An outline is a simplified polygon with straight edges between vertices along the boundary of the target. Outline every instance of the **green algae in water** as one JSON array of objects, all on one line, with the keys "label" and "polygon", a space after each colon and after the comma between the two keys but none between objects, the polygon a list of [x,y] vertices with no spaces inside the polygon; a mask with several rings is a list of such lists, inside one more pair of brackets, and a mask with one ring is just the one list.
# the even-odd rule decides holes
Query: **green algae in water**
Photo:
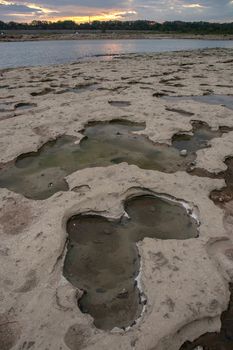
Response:
[{"label": "green algae in water", "polygon": [[[70,136],[65,136],[59,137],[56,141],[48,142],[38,150],[40,151],[19,156],[14,164],[6,165],[0,172],[0,186],[22,194],[27,198],[38,199],[45,199],[59,191],[64,191],[68,190],[68,186],[64,179],[68,175],[78,170],[93,167],[103,167],[124,162],[136,165],[141,168],[146,169],[157,170],[170,173],[180,170],[186,170],[195,158],[195,151],[206,146],[205,141],[217,136],[221,136],[221,132],[212,131],[208,126],[200,124],[194,128],[194,135],[177,135],[173,137],[172,146],[161,144],[155,144],[146,137],[135,133],[144,129],[145,125],[123,121],[116,120],[111,122],[103,122],[88,124],[83,133],[84,137],[80,144],[75,144],[75,138]],[[179,151],[184,148],[189,151],[187,157],[181,157]]]},{"label": "green algae in water", "polygon": [[[143,307],[142,297],[138,288],[136,280],[139,272],[140,262],[136,243],[146,237],[161,239],[186,239],[198,237],[197,225],[193,218],[187,215],[185,208],[178,204],[169,200],[150,195],[140,195],[127,200],[125,204],[125,210],[128,215],[114,222],[98,215],[81,214],[70,218],[67,224],[67,231],[69,235],[68,251],[65,259],[63,272],[68,281],[74,286],[85,292],[78,302],[79,307],[82,312],[90,314],[94,319],[94,324],[98,328],[111,330],[115,327],[124,328],[132,326],[142,313]],[[166,261],[165,257],[158,255],[157,258]]]}]

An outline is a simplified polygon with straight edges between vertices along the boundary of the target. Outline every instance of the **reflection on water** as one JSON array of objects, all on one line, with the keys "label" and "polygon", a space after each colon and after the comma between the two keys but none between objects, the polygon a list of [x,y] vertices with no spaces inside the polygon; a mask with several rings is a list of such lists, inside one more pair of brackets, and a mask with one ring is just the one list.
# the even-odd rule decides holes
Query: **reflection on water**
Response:
[{"label": "reflection on water", "polygon": [[[101,216],[87,215],[80,215],[74,216],[68,221],[67,228],[69,235],[68,251],[64,263],[64,275],[72,284],[85,292],[79,302],[79,306],[82,312],[88,313],[93,317],[96,327],[103,329],[111,329],[115,327],[124,327],[131,326],[140,315],[143,309],[142,300],[136,281],[139,269],[139,258],[136,243],[146,237],[161,239],[187,239],[197,237],[198,233],[195,221],[190,217],[182,206],[171,201],[153,196],[139,196],[127,200],[125,204],[125,210],[129,216],[117,221],[111,221]],[[158,260],[166,258],[154,253],[154,259]]]},{"label": "reflection on water", "polygon": [[217,105],[221,105],[233,110],[233,95],[226,95],[208,94],[210,95],[205,95],[201,96],[197,95],[189,96],[167,96],[161,97],[164,99],[168,101],[174,102],[179,101],[189,101],[191,100],[208,104]]},{"label": "reflection on water", "polygon": [[192,135],[186,134],[179,134],[175,135],[172,139],[172,146],[178,150],[180,151],[185,149],[186,150],[187,150],[189,155],[192,154],[201,149],[208,147],[208,143],[211,139],[222,136],[224,132],[221,127],[217,130],[213,130],[205,123],[197,122],[193,122],[193,133]]},{"label": "reflection on water", "polygon": [[1,60],[0,61],[0,68],[43,65],[60,64],[77,61],[79,59],[83,59],[89,57],[102,56],[111,55],[133,53],[147,53],[171,51],[189,50],[194,49],[213,48],[217,47],[226,48],[233,48],[233,41],[227,40],[202,40],[180,39],[147,39],[139,40],[134,39],[130,40],[81,40],[47,41],[25,42],[4,42],[0,43]]},{"label": "reflection on water", "polygon": [[[161,144],[155,144],[143,135],[139,135],[135,132],[142,130],[146,125],[115,120],[107,123],[99,122],[89,124],[83,132],[84,137],[79,146],[75,142],[75,138],[70,136],[62,136],[55,141],[49,142],[43,146],[39,151],[18,157],[15,164],[10,164],[0,171],[0,187],[5,187],[11,190],[21,193],[28,198],[41,199],[47,198],[58,191],[66,191],[68,187],[64,179],[68,174],[86,168],[102,166],[102,167],[125,162],[129,164],[134,164],[143,169],[149,169],[162,171],[171,173],[180,170],[186,170],[195,159],[197,150],[208,146],[208,140],[222,135],[222,131],[213,131],[206,124],[200,123],[194,123],[193,128],[193,135],[175,135],[172,140],[172,146]],[[184,148],[188,154],[183,158],[180,153]]]}]

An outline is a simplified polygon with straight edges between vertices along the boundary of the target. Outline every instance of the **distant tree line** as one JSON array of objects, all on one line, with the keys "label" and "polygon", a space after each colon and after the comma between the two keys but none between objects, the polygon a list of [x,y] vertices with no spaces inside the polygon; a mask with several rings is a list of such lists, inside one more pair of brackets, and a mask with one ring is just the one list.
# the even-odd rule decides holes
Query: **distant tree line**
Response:
[{"label": "distant tree line", "polygon": [[233,34],[233,23],[220,23],[200,22],[167,21],[163,23],[159,23],[154,21],[141,20],[133,21],[94,21],[90,23],[81,23],[79,24],[73,21],[66,20],[64,21],[51,22],[47,21],[33,21],[30,23],[24,23],[10,22],[6,23],[0,20],[0,30],[76,30],[74,31],[83,30],[88,30],[113,31],[122,30],[153,31],[159,33],[179,33],[202,34]]}]

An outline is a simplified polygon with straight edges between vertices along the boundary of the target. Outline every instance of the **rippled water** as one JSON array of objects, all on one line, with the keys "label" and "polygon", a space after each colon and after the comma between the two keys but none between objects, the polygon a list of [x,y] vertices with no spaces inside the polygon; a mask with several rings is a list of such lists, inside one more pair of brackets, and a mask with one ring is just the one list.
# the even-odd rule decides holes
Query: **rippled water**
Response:
[{"label": "rippled water", "polygon": [[4,42],[0,43],[0,68],[27,66],[61,64],[75,61],[81,59],[103,55],[106,60],[106,55],[124,54],[131,53],[148,53],[186,50],[210,48],[233,48],[233,41],[227,40],[212,40],[178,39],[145,39],[137,40],[69,40],[22,42]]}]

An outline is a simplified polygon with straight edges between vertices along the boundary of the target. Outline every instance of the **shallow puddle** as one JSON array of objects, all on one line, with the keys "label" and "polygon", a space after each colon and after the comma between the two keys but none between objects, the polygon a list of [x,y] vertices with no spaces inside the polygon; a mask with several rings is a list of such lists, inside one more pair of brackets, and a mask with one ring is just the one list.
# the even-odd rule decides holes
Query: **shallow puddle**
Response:
[{"label": "shallow puddle", "polygon": [[69,92],[76,93],[81,93],[87,91],[94,91],[98,89],[99,85],[98,83],[92,83],[88,84],[81,84],[77,85],[74,87],[68,87],[61,90],[58,90],[54,93],[57,94],[61,94]]},{"label": "shallow puddle", "polygon": [[15,109],[20,110],[24,110],[33,108],[37,106],[35,103],[25,103],[21,102],[23,103],[19,103],[14,106]]},{"label": "shallow puddle", "polygon": [[[71,217],[67,224],[67,231],[69,235],[68,249],[64,264],[64,276],[76,287],[85,292],[78,302],[81,312],[90,314],[94,319],[95,326],[102,329],[111,329],[115,327],[124,328],[133,325],[142,313],[144,300],[138,288],[136,279],[139,272],[140,262],[136,243],[146,237],[161,239],[188,239],[198,236],[197,225],[193,218],[188,215],[184,207],[179,204],[169,200],[150,195],[135,196],[125,202],[125,210],[128,215],[118,220],[112,221],[98,215],[79,215]],[[154,254],[154,259],[166,263],[166,258],[160,253]]]},{"label": "shallow puddle", "polygon": [[40,91],[30,93],[32,94],[30,95],[34,97],[39,96],[43,96],[52,92],[54,90],[50,88],[44,88],[44,89]]},{"label": "shallow puddle", "polygon": [[233,95],[220,95],[208,94],[210,95],[196,96],[164,96],[163,98],[169,101],[173,102],[180,101],[184,101],[191,100],[208,104],[218,105],[222,105],[228,108],[229,109],[233,109]]},{"label": "shallow puddle", "polygon": [[[157,170],[170,173],[180,170],[186,170],[194,160],[196,156],[195,152],[199,149],[207,147],[207,141],[214,137],[218,137],[222,135],[222,131],[213,131],[204,123],[193,123],[193,135],[177,135],[172,138],[172,146],[160,144],[154,144],[146,136],[140,135],[134,133],[145,128],[144,124],[131,123],[118,120],[106,123],[90,123],[83,132],[84,137],[80,144],[75,144],[75,138],[70,136],[63,136],[54,141],[47,143],[36,152],[19,156],[15,163],[7,165],[0,171],[0,187],[5,187],[16,192],[22,193],[25,197],[36,199],[44,199],[59,191],[69,190],[64,178],[68,175],[78,170],[86,168],[101,166],[101,167],[126,162],[129,164],[134,164],[143,169],[148,169]],[[185,157],[180,155],[180,150],[187,149],[187,154]]]},{"label": "shallow puddle", "polygon": [[220,333],[207,333],[202,336],[193,342],[186,342],[179,350],[232,350],[233,348],[233,284],[230,285],[231,296],[229,305],[228,310],[223,313],[221,317],[221,328]]},{"label": "shallow puddle", "polygon": [[194,122],[193,125],[193,135],[183,134],[178,134],[173,137],[172,142],[172,146],[181,151],[181,150],[185,149],[186,150],[190,153],[196,152],[197,150],[202,149],[208,147],[208,141],[209,141],[214,138],[222,136],[223,132],[221,129],[217,130],[212,130],[207,124],[198,122]]},{"label": "shallow puddle", "polygon": [[109,104],[115,107],[123,108],[121,107],[127,107],[131,105],[131,102],[127,101],[113,101],[112,100],[108,101]]},{"label": "shallow puddle", "polygon": [[190,117],[194,115],[194,113],[180,109],[166,107],[165,109],[168,111],[175,113],[177,113],[184,116]]}]

